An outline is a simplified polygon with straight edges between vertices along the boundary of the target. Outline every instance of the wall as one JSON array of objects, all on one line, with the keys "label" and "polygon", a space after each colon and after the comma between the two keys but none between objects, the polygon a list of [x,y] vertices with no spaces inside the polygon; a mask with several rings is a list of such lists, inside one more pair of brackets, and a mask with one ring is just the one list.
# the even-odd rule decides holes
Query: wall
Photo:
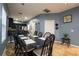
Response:
[{"label": "wall", "polygon": [[[40,20],[40,27],[39,31],[44,33],[44,20],[55,20],[55,22],[59,24],[59,29],[55,31],[56,39],[57,40],[59,40],[60,41],[63,36],[63,33],[68,33],[71,39],[71,43],[75,45],[79,45],[79,23],[78,25],[79,21],[79,7],[77,7],[72,9],[59,13],[52,14],[54,13],[48,14],[41,14],[33,18],[34,19]],[[63,16],[71,14],[72,16],[72,22],[70,23],[64,23],[63,20]],[[73,30],[75,32],[70,32]]]},{"label": "wall", "polygon": [[2,32],[2,18],[1,20],[2,14],[2,4],[0,4],[0,56],[1,54],[1,44],[2,34],[1,36]]},{"label": "wall", "polygon": [[[43,21],[48,20],[55,20],[55,22],[59,24],[59,27],[60,28],[60,15],[58,14],[54,14],[50,13],[52,14],[41,14],[33,18],[32,20],[35,19],[39,20],[40,25],[39,26],[40,26],[38,31],[44,33],[44,24],[45,22]],[[59,38],[59,30],[60,29],[57,30],[55,30],[56,40],[60,39]],[[38,26],[36,27],[38,28]]]},{"label": "wall", "polygon": [[[79,7],[77,7],[72,9],[71,9],[64,12],[60,13],[61,14],[60,21],[61,21],[60,24],[61,24],[60,37],[64,34],[61,33],[65,32],[63,33],[68,33],[69,34],[71,39],[71,43],[75,45],[79,45]],[[63,16],[68,15],[71,14],[72,16],[72,22],[70,23],[63,23]],[[73,31],[73,32],[72,33],[72,31]]]}]

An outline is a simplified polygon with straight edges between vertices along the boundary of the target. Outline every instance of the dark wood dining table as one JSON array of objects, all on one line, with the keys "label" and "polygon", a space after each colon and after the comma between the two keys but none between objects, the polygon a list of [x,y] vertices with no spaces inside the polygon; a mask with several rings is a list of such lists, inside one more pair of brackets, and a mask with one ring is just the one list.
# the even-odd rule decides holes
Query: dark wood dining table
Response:
[{"label": "dark wood dining table", "polygon": [[28,36],[18,35],[19,38],[23,41],[27,48],[28,49],[33,49],[34,48],[35,49],[42,48],[43,44],[45,40],[45,38],[39,38],[39,37],[34,35],[34,36],[31,37],[33,38],[26,37]]}]

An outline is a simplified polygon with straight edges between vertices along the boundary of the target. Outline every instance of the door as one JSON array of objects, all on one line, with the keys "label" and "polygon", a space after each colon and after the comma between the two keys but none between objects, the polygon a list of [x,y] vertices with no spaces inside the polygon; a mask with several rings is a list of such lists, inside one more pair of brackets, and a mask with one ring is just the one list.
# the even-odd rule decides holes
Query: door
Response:
[{"label": "door", "polygon": [[45,20],[44,24],[45,22],[44,26],[45,24],[44,33],[49,32],[52,34],[55,34],[55,20]]}]

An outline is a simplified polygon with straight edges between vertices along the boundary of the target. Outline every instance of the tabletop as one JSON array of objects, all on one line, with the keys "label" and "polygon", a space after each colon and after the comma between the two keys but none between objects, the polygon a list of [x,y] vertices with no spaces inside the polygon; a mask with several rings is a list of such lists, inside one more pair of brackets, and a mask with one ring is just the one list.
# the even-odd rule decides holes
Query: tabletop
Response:
[{"label": "tabletop", "polygon": [[30,39],[26,40],[24,40],[25,42],[25,44],[31,44],[36,43],[34,40]]},{"label": "tabletop", "polygon": [[22,36],[18,38],[22,39],[20,40],[25,39],[27,39],[25,40],[30,39],[28,38],[30,37]]}]

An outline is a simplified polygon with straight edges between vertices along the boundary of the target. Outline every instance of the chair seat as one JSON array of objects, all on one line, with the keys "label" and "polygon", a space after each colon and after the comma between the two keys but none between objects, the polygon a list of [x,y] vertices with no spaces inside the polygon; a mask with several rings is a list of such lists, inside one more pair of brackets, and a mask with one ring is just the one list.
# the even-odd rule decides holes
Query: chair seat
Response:
[{"label": "chair seat", "polygon": [[32,52],[38,56],[42,55],[41,54],[42,49],[36,49]]},{"label": "chair seat", "polygon": [[35,48],[30,48],[32,49],[27,50],[27,52],[33,51]]}]

